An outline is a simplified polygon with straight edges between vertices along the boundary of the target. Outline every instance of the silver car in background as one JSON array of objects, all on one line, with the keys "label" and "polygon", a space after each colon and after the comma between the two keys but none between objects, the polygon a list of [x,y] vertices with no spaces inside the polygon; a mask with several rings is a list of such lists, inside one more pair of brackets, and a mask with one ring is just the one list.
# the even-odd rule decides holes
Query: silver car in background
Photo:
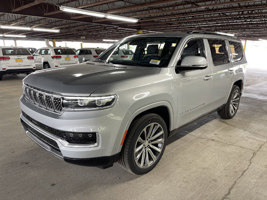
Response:
[{"label": "silver car in background", "polygon": [[[227,119],[234,117],[238,109],[244,80],[244,72],[246,61],[241,42],[237,38],[214,34],[188,33],[164,33],[132,36],[125,38],[102,53],[95,62],[37,72],[30,75],[24,79],[23,84],[24,93],[20,100],[20,105],[22,112],[20,118],[27,135],[42,147],[56,156],[69,162],[83,164],[110,166],[117,161],[128,171],[135,174],[145,174],[154,168],[162,157],[166,144],[167,138],[178,128],[204,115],[216,110],[222,118]],[[129,59],[114,56],[114,53],[126,49],[134,52]]]}]

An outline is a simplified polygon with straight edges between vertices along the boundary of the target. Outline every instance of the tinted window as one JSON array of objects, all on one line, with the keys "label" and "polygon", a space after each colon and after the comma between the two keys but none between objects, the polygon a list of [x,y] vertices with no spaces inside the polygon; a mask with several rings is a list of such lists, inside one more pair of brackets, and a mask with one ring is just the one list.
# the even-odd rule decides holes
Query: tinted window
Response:
[{"label": "tinted window", "polygon": [[95,51],[98,55],[102,53],[102,52],[106,50],[104,49],[95,49]]},{"label": "tinted window", "polygon": [[241,44],[242,43],[229,41],[231,51],[232,57],[232,58],[234,61],[238,61],[242,59],[243,55],[243,48]]},{"label": "tinted window", "polygon": [[25,48],[3,48],[2,51],[3,55],[31,55],[31,53]]},{"label": "tinted window", "polygon": [[226,64],[230,62],[229,59],[228,53],[226,47],[225,41],[223,40],[217,40],[209,39],[208,41],[209,43],[211,54],[214,66]]},{"label": "tinted window", "polygon": [[93,54],[92,53],[91,50],[86,50],[86,54],[89,55]]},{"label": "tinted window", "polygon": [[201,56],[206,58],[205,51],[205,49],[203,39],[194,39],[192,40],[191,40],[185,45],[180,59],[178,63],[178,65],[180,65],[183,59],[184,58],[188,56]]},{"label": "tinted window", "polygon": [[41,49],[39,53],[39,54],[44,55],[49,55],[50,54],[50,50],[48,49]]},{"label": "tinted window", "polygon": [[75,55],[75,53],[73,49],[54,49],[56,55]]}]

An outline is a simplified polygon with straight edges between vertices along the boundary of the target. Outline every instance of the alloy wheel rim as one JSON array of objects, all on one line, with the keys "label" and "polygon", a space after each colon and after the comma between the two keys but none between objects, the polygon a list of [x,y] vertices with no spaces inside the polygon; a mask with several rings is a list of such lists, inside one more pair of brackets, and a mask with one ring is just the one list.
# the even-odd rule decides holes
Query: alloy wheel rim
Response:
[{"label": "alloy wheel rim", "polygon": [[232,98],[230,102],[230,113],[232,116],[237,112],[239,104],[240,98],[240,94],[238,90],[235,90],[234,95],[233,93]]},{"label": "alloy wheel rim", "polygon": [[141,131],[139,135],[135,144],[134,152],[134,156],[135,162],[137,166],[143,169],[147,168],[153,165],[159,158],[162,152],[164,145],[164,131],[162,127],[159,123],[150,123]]}]

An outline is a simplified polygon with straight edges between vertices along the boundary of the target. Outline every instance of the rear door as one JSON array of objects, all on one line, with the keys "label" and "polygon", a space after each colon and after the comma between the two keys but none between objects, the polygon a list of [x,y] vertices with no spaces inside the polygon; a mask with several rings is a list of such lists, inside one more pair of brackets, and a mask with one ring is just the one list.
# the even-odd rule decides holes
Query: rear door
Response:
[{"label": "rear door", "polygon": [[31,54],[28,49],[24,48],[2,48],[2,52],[4,57],[8,58],[5,63],[4,63],[7,68],[12,69],[17,69],[32,68],[35,66],[34,63],[34,58]]},{"label": "rear door", "polygon": [[213,88],[211,97],[212,103],[214,108],[218,107],[225,103],[226,103],[227,100],[232,86],[232,77],[230,69],[231,69],[231,65],[230,61],[228,45],[227,46],[227,41],[222,39],[208,39],[209,47],[209,52],[208,56],[210,57],[212,69],[212,74],[213,78],[212,83],[214,87]]},{"label": "rear door", "polygon": [[78,62],[78,57],[75,53],[74,50],[65,48],[55,48],[54,51],[56,56],[60,56],[62,57],[58,58],[58,61],[60,65],[64,65],[77,64]]}]

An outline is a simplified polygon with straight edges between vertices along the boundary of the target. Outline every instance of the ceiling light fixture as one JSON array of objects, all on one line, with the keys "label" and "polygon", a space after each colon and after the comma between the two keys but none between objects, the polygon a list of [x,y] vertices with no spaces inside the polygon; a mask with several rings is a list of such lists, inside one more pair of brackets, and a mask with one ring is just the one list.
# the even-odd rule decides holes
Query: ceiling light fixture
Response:
[{"label": "ceiling light fixture", "polygon": [[60,6],[60,10],[64,11],[65,12],[75,13],[78,14],[82,14],[96,17],[103,18],[105,17],[105,14],[103,13],[92,11],[81,9],[69,7],[64,6]]},{"label": "ceiling light fixture", "polygon": [[101,18],[105,18],[113,20],[122,21],[132,23],[137,23],[138,21],[138,19],[134,18],[121,16],[117,15],[102,13],[103,12],[98,12],[82,9],[74,8],[72,7],[60,6],[60,10],[66,12],[74,13],[79,14],[87,15]]},{"label": "ceiling light fixture", "polygon": [[61,31],[59,29],[55,29],[41,28],[32,28],[33,31],[46,32],[58,33]]},{"label": "ceiling light fixture", "polygon": [[16,35],[4,34],[0,34],[0,37],[15,37],[22,38],[26,38],[26,35]]},{"label": "ceiling light fixture", "polygon": [[19,30],[31,30],[31,28],[30,27],[16,26],[2,25],[0,25],[0,28],[3,29]]},{"label": "ceiling light fixture", "polygon": [[16,26],[4,25],[0,25],[0,28],[3,29],[19,30],[33,31],[46,32],[59,33],[60,31],[60,29],[56,29],[42,28],[35,28],[20,26]]},{"label": "ceiling light fixture", "polygon": [[104,42],[118,42],[120,40],[107,39],[103,39]]},{"label": "ceiling light fixture", "polygon": [[106,18],[109,19],[113,20],[122,21],[133,23],[137,23],[138,21],[138,19],[134,18],[126,17],[117,15],[107,14],[106,13]]}]

